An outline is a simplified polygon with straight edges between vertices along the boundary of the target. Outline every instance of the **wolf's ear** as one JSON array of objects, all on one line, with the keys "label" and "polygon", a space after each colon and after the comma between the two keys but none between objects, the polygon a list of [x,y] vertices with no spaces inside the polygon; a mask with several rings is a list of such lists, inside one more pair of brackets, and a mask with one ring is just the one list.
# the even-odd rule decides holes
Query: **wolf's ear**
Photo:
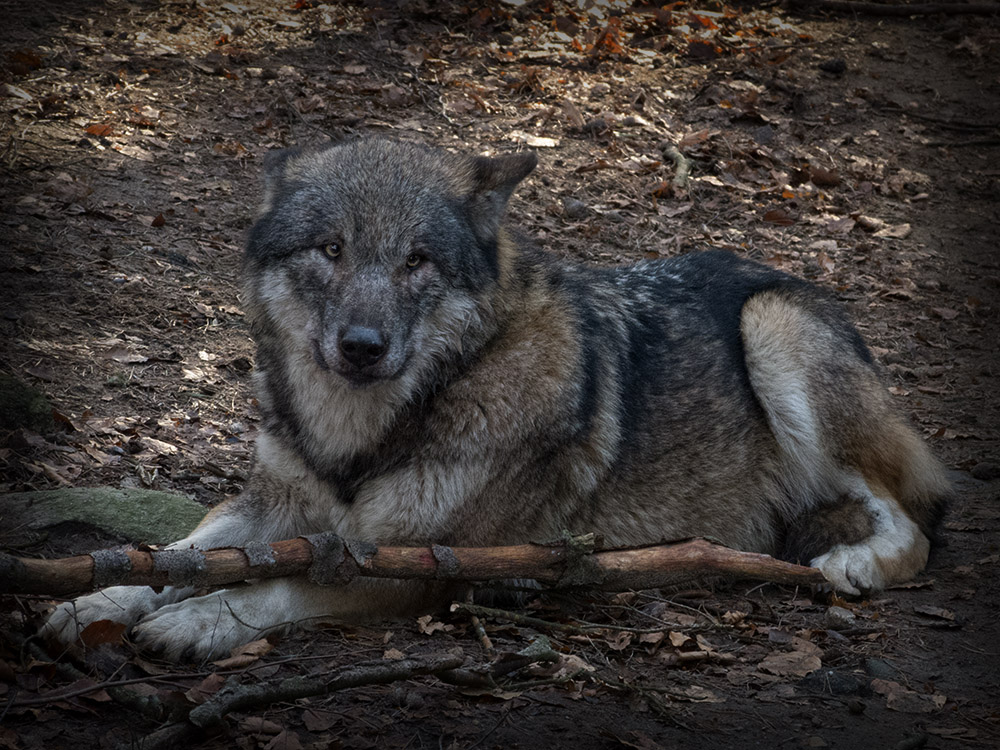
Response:
[{"label": "wolf's ear", "polygon": [[290,148],[270,151],[265,154],[263,161],[264,194],[259,214],[262,215],[268,212],[272,207],[276,196],[280,191],[286,180],[290,164],[302,151],[301,147]]},{"label": "wolf's ear", "polygon": [[484,239],[494,238],[499,228],[507,202],[517,184],[533,170],[537,163],[537,156],[532,152],[525,152],[491,158],[479,156],[472,158],[472,189],[468,204],[469,212],[476,232]]}]

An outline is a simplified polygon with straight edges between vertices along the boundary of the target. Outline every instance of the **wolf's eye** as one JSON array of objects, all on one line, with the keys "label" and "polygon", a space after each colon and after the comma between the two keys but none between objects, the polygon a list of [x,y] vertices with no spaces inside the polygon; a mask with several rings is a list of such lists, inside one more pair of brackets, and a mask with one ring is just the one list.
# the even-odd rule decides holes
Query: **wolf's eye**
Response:
[{"label": "wolf's eye", "polygon": [[413,269],[417,268],[424,260],[424,256],[417,253],[411,253],[406,260],[406,264],[408,268]]},{"label": "wolf's eye", "polygon": [[341,246],[337,243],[329,243],[323,246],[323,251],[329,258],[334,259],[338,258],[341,254]]}]

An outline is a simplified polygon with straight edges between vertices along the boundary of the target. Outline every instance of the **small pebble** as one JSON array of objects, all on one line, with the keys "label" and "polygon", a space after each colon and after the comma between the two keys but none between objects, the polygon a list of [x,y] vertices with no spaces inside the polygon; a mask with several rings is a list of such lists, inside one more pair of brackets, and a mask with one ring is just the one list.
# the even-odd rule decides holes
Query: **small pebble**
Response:
[{"label": "small pebble", "polygon": [[579,219],[586,215],[587,211],[587,206],[584,202],[574,198],[568,197],[563,199],[563,212],[567,219]]},{"label": "small pebble", "polygon": [[884,660],[875,658],[869,658],[865,660],[865,671],[867,675],[873,678],[887,680],[892,680],[898,678],[898,671],[888,662]]},{"label": "small pebble", "polygon": [[826,616],[827,625],[832,630],[842,630],[853,627],[857,618],[853,613],[846,609],[838,606],[832,606],[827,609]]},{"label": "small pebble", "polygon": [[989,481],[1000,478],[1000,465],[990,462],[980,462],[973,467],[970,473],[975,479],[983,481]]},{"label": "small pebble", "polygon": [[847,70],[846,62],[840,58],[833,58],[820,63],[818,66],[822,71],[830,73],[834,75],[841,75]]},{"label": "small pebble", "polygon": [[596,118],[585,123],[580,129],[584,133],[596,135],[606,132],[609,128],[608,122],[603,118]]},{"label": "small pebble", "polygon": [[597,83],[592,88],[590,92],[590,98],[594,99],[603,97],[610,93],[611,89],[610,85],[606,83]]}]

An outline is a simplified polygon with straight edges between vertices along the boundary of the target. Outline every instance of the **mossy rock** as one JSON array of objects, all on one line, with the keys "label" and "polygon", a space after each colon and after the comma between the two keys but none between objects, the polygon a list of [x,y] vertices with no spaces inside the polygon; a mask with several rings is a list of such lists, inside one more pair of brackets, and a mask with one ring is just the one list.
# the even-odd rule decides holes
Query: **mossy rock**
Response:
[{"label": "mossy rock", "polygon": [[0,527],[6,530],[18,528],[30,531],[36,531],[67,522],[88,524],[110,534],[138,543],[160,544],[175,541],[188,535],[206,514],[206,508],[182,495],[167,492],[128,488],[94,487],[0,494]]}]

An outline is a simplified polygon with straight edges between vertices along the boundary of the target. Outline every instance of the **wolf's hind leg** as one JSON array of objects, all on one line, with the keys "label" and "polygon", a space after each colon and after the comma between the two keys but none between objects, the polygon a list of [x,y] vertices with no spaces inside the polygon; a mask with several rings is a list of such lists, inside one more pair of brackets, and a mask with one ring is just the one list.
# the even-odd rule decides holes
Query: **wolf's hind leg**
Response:
[{"label": "wolf's hind leg", "polygon": [[[881,489],[875,491],[859,477],[845,502],[854,516],[853,525],[855,529],[867,524],[872,532],[860,540],[837,543],[808,562],[811,566],[820,569],[837,590],[856,595],[882,589],[892,584],[910,580],[925,567],[931,542],[893,497]],[[817,515],[824,515],[818,509]]]},{"label": "wolf's hind leg", "polygon": [[838,590],[855,595],[909,579],[921,570],[928,557],[930,534],[948,486],[941,469],[922,442],[896,414],[886,392],[856,333],[835,309],[818,298],[771,291],[753,296],[743,307],[741,329],[749,378],[776,442],[775,474],[785,503],[779,510],[789,522],[789,547],[797,552],[791,556],[819,567]]}]

